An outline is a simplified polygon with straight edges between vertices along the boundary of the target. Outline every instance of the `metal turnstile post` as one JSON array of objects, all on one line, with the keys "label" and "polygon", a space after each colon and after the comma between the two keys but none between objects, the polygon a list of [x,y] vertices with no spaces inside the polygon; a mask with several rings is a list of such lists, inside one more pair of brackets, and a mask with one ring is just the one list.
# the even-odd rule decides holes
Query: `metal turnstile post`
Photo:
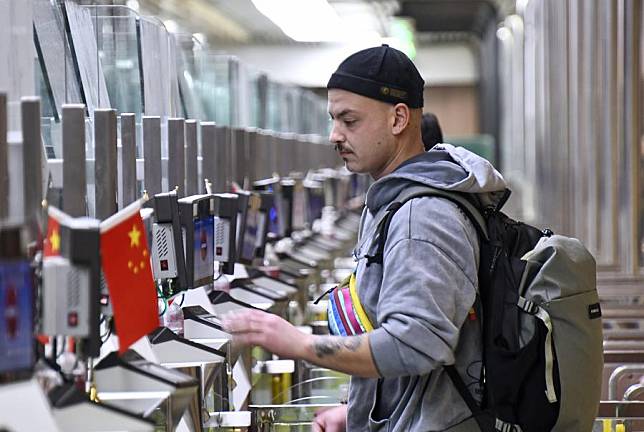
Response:
[{"label": "metal turnstile post", "polygon": [[[214,122],[201,122],[201,154],[202,158],[201,166],[202,178],[207,180],[213,184],[213,191],[217,189],[218,185],[217,172],[215,151],[216,145],[217,129]],[[219,170],[224,169],[221,166]],[[203,188],[202,184],[199,188]]]},{"label": "metal turnstile post", "polygon": [[32,224],[40,222],[42,211],[43,188],[42,181],[42,166],[43,150],[41,134],[41,122],[40,99],[37,97],[26,97],[21,99],[21,117],[23,141],[23,183],[24,211],[25,221],[29,222],[30,230],[30,241],[36,240],[38,235],[38,228]]},{"label": "metal turnstile post", "polygon": [[170,118],[167,123],[168,129],[168,189],[172,190],[177,187],[177,193],[179,197],[185,196],[186,192],[185,185],[185,135],[184,126],[185,120],[181,118]]},{"label": "metal turnstile post", "polygon": [[187,196],[198,194],[200,190],[203,190],[203,186],[199,185],[198,164],[198,124],[196,120],[185,120],[185,185],[186,189],[185,191]]},{"label": "metal turnstile post", "polygon": [[123,208],[137,199],[136,156],[136,116],[132,113],[125,113],[121,115],[121,140],[119,164],[118,168],[120,181],[118,193],[119,207]]},{"label": "metal turnstile post", "polygon": [[94,113],[95,165],[95,217],[100,220],[105,219],[114,214],[118,210],[117,201],[117,125],[116,110],[112,109],[96,109]]},{"label": "metal turnstile post", "polygon": [[217,191],[226,192],[229,190],[229,186],[233,179],[232,139],[232,132],[229,126],[218,126],[215,144],[215,154],[217,165],[220,168],[216,176],[217,180],[215,186]]},{"label": "metal turnstile post", "polygon": [[156,116],[144,116],[142,121],[143,129],[144,168],[144,187],[150,197],[162,191],[162,176],[161,153],[161,128],[160,117]]},{"label": "metal turnstile post", "polygon": [[87,192],[86,169],[85,134],[85,106],[81,104],[64,104],[62,109],[63,185],[63,211],[74,217],[87,216],[86,203]]}]

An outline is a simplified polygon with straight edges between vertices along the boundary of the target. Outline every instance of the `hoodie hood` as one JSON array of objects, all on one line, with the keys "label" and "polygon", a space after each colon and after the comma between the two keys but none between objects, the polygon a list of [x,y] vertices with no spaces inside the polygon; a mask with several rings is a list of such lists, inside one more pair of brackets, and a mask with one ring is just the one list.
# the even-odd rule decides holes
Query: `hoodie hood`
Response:
[{"label": "hoodie hood", "polygon": [[459,192],[476,194],[484,206],[494,204],[500,200],[506,188],[506,184],[501,174],[485,159],[461,147],[455,147],[450,144],[438,144],[430,150],[415,157],[401,164],[396,170],[372,184],[367,193],[366,204],[370,211],[375,214],[381,207],[394,201],[401,191],[411,183],[418,183],[440,189]]}]

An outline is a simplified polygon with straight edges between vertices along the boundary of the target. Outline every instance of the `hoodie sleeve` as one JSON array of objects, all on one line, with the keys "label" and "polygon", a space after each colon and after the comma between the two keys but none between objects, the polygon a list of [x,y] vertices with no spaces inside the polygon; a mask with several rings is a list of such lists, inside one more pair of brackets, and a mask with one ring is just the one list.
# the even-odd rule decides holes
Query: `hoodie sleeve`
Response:
[{"label": "hoodie sleeve", "polygon": [[383,263],[383,278],[376,311],[378,328],[369,334],[372,355],[380,374],[385,377],[427,374],[437,367],[454,362],[454,351],[458,343],[460,329],[475,299],[477,279],[478,242],[475,230],[464,214],[452,203],[442,199],[425,197],[410,200],[393,216],[386,242]]}]

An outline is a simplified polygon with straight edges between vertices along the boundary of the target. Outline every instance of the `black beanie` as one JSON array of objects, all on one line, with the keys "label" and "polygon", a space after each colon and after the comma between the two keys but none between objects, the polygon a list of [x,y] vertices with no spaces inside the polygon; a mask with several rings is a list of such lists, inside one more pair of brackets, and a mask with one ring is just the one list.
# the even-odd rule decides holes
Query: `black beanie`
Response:
[{"label": "black beanie", "polygon": [[424,81],[412,61],[402,52],[383,43],[382,46],[370,48],[354,53],[343,61],[332,75],[327,85],[327,89],[340,89],[392,104],[403,103],[412,108],[423,108],[423,97]]}]

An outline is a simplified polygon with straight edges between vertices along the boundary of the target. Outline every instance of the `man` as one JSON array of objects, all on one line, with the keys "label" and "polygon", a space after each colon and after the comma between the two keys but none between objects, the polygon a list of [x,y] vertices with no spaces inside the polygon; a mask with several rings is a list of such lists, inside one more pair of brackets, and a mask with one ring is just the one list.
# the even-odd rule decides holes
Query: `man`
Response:
[{"label": "man", "polygon": [[442,130],[435,114],[427,112],[423,114],[421,124],[421,135],[425,150],[428,151],[436,145],[443,142]]},{"label": "man", "polygon": [[260,345],[279,356],[301,359],[352,375],[348,406],[320,413],[315,420],[314,430],[327,432],[340,431],[479,431],[470,411],[442,366],[453,363],[475,398],[481,399],[477,391],[480,377],[481,339],[479,323],[472,309],[476,296],[479,247],[476,231],[465,215],[452,202],[436,197],[415,198],[405,203],[392,217],[381,264],[367,262],[377,246],[375,226],[379,216],[409,186],[423,184],[445,189],[483,195],[504,188],[503,179],[486,161],[462,149],[446,145],[425,153],[420,131],[424,82],[411,61],[401,52],[384,45],[354,53],[341,64],[328,83],[328,109],[333,122],[330,138],[349,171],[370,174],[375,181],[368,192],[361,227],[362,234],[355,251],[357,290],[360,302],[374,330],[355,336],[325,336],[305,335],[280,318],[257,311],[245,312],[224,318],[224,326],[242,343]]}]

